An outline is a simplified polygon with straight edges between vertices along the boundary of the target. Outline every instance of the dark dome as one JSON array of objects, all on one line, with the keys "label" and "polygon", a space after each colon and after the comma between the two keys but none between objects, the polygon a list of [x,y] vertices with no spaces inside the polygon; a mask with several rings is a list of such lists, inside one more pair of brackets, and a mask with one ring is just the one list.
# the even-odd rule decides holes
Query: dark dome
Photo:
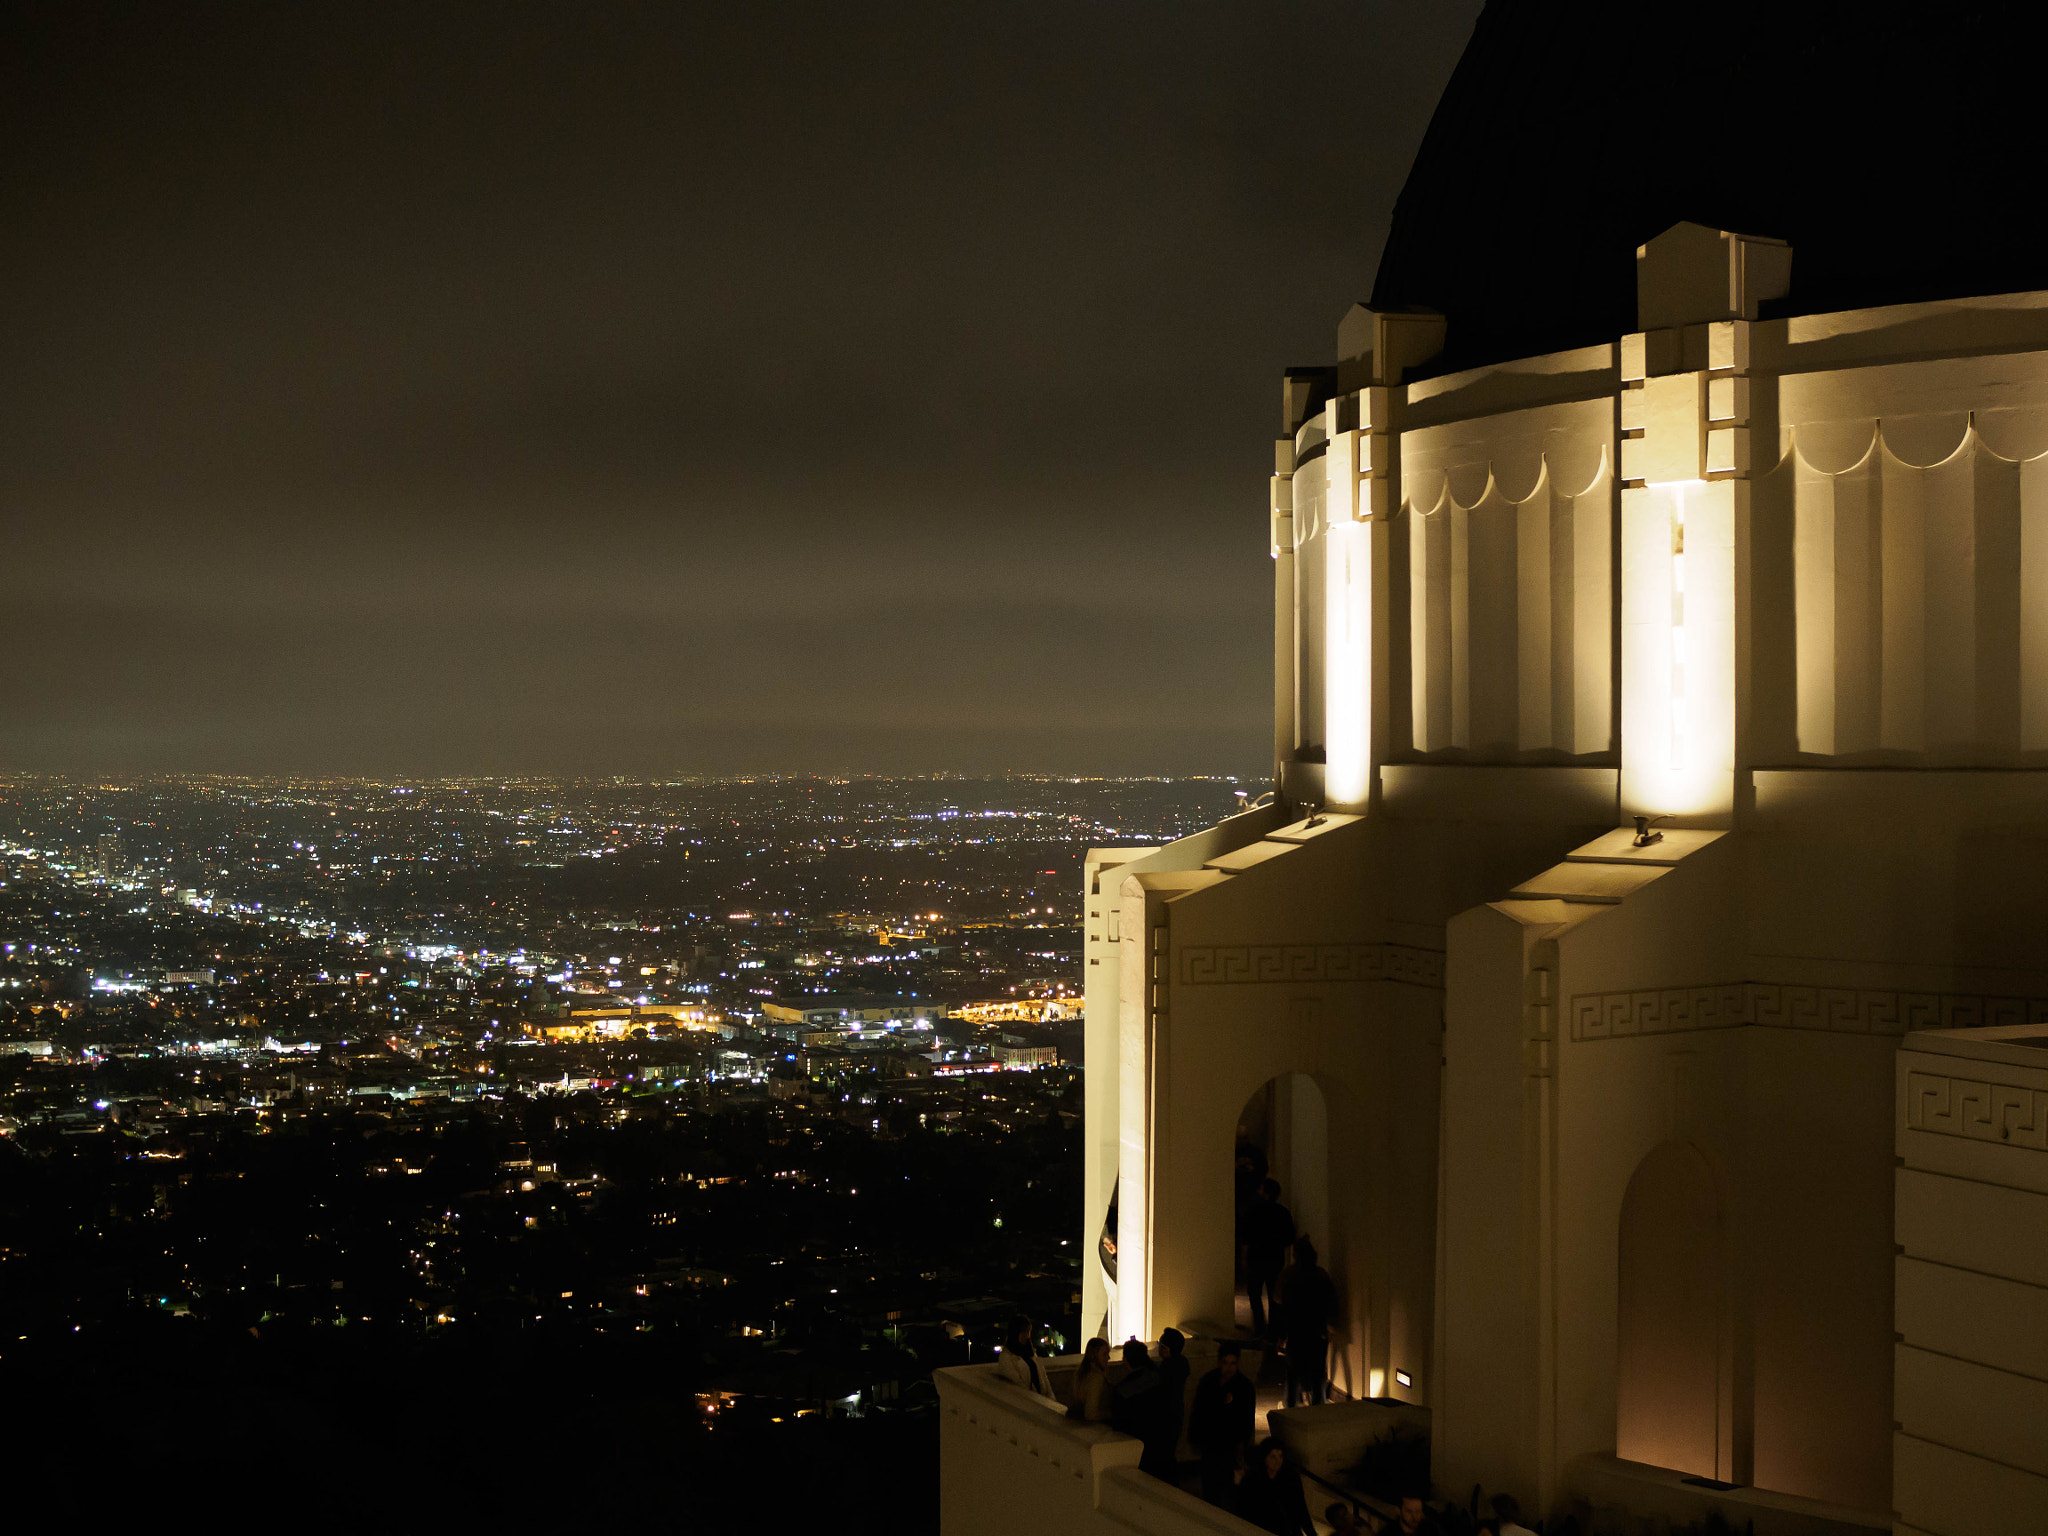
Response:
[{"label": "dark dome", "polygon": [[1439,103],[1397,204],[1370,302],[1374,309],[1431,308],[1448,316],[1447,349],[1435,371],[1594,343],[1635,329],[1633,257],[1637,246],[1680,220],[1787,240],[1795,247],[1791,294],[1765,313],[1814,313],[1886,303],[2048,288],[2048,253],[2034,209],[2048,104],[2022,8],[1834,0],[1490,0]]}]

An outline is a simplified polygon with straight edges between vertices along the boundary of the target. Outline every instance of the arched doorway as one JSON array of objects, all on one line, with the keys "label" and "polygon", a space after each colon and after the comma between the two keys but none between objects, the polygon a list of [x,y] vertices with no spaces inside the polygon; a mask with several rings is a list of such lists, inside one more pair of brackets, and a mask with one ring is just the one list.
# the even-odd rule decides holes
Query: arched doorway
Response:
[{"label": "arched doorway", "polygon": [[1707,1478],[1728,1478],[1732,1464],[1727,1412],[1731,1374],[1728,1347],[1724,1204],[1715,1171],[1703,1153],[1687,1142],[1669,1142],[1657,1148],[1636,1168],[1623,1200],[1619,1234],[1617,1400],[1617,1455]]},{"label": "arched doorway", "polygon": [[1327,1106],[1320,1086],[1306,1073],[1285,1073],[1269,1079],[1248,1097],[1239,1116],[1235,1135],[1236,1324],[1248,1331],[1270,1321],[1266,1308],[1252,1306],[1252,1285],[1260,1256],[1246,1250],[1259,1246],[1253,1239],[1275,1228],[1259,1191],[1267,1179],[1278,1185],[1277,1203],[1285,1209],[1293,1233],[1310,1237],[1327,1256],[1331,1248]]}]

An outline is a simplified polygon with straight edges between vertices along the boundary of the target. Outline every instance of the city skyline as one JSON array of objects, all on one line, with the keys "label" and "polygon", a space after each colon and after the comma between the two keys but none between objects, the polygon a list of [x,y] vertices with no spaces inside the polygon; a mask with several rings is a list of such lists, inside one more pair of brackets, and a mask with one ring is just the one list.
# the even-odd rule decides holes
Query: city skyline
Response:
[{"label": "city skyline", "polygon": [[2048,1520],[2048,275],[2010,169],[2038,133],[2027,61],[1992,7],[1300,0],[1286,6],[610,5],[220,4],[16,8],[2,33],[7,362],[0,370],[0,1011],[0,1374],[24,1488],[73,1519],[165,1514],[210,1496],[301,1521],[783,1527],[901,1536],[2002,1536]]},{"label": "city skyline", "polygon": [[[0,1376],[17,1395],[71,1404],[50,1418],[144,1486],[159,1443],[123,1393],[71,1403],[86,1384],[147,1375],[181,1351],[180,1400],[219,1394],[238,1491],[299,1477],[310,1414],[325,1454],[380,1465],[372,1485],[409,1502],[508,1498],[574,1507],[604,1461],[579,1444],[572,1478],[481,1488],[442,1469],[499,1456],[505,1421],[559,1424],[583,1402],[634,1450],[606,1506],[659,1510],[694,1466],[749,1467],[859,1529],[931,1529],[937,1512],[932,1367],[988,1355],[1009,1297],[1038,1311],[1050,1345],[1073,1339],[1079,1257],[1069,1226],[1078,1189],[1080,840],[1180,836],[1238,801],[1230,780],[764,776],[682,782],[164,778],[111,782],[0,775],[0,1314]],[[390,1458],[376,1398],[396,1379],[435,1399],[435,1454]],[[291,1376],[279,1412],[251,1412],[251,1370]],[[881,1498],[862,1469],[888,1464],[907,1485]]]}]

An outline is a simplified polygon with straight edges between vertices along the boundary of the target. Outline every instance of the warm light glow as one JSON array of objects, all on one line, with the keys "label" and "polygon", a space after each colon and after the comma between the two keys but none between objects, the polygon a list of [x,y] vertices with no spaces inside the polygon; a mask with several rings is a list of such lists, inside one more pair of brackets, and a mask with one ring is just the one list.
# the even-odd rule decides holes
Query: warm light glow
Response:
[{"label": "warm light glow", "polygon": [[1370,790],[1371,751],[1369,717],[1371,680],[1369,643],[1371,563],[1371,524],[1360,522],[1331,523],[1326,535],[1326,681],[1325,686],[1326,802],[1336,809],[1364,809]]},{"label": "warm light glow", "polygon": [[1672,520],[1671,593],[1671,765],[1674,772],[1683,772],[1688,765],[1689,721],[1687,682],[1687,640],[1685,622],[1685,529],[1686,485],[1675,485]]},{"label": "warm light glow", "polygon": [[1734,494],[1730,483],[1696,480],[1663,482],[1624,493],[1622,810],[1673,816],[1677,825],[1712,824],[1728,814],[1733,780],[1734,688]]}]

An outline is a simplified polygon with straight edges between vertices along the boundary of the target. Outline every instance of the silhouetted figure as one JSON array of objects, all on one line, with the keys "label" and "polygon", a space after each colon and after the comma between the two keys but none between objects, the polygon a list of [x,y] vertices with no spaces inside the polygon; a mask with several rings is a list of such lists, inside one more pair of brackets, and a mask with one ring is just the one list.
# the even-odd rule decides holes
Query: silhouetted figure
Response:
[{"label": "silhouetted figure", "polygon": [[1534,1532],[1520,1523],[1520,1510],[1518,1502],[1511,1494],[1495,1494],[1490,1501],[1497,1524],[1498,1536],[1535,1536]]},{"label": "silhouetted figure", "polygon": [[1163,1458],[1170,1478],[1177,1480],[1178,1462],[1178,1447],[1187,1406],[1187,1390],[1190,1368],[1184,1354],[1186,1338],[1178,1329],[1168,1328],[1162,1333],[1157,1364],[1161,1380],[1159,1433],[1163,1440]]},{"label": "silhouetted figure", "polygon": [[1089,1422],[1108,1423],[1111,1419],[1111,1395],[1107,1372],[1110,1362],[1110,1349],[1107,1340],[1096,1338],[1088,1341],[1074,1384],[1074,1399],[1068,1409],[1068,1417]]},{"label": "silhouetted figure", "polygon": [[1255,1197],[1258,1185],[1268,1176],[1270,1169],[1266,1151],[1255,1143],[1239,1141],[1236,1154],[1238,1159],[1250,1163],[1251,1175],[1247,1192],[1248,1197]]},{"label": "silhouetted figure", "polygon": [[1034,1327],[1031,1319],[1021,1314],[1011,1319],[997,1363],[1000,1374],[1006,1379],[1032,1392],[1050,1399],[1054,1396],[1042,1362],[1037,1358],[1032,1340]]},{"label": "silhouetted figure", "polygon": [[1227,1508],[1230,1504],[1233,1482],[1243,1450],[1251,1442],[1255,1420],[1255,1384],[1239,1370],[1240,1354],[1236,1346],[1225,1344],[1219,1351],[1218,1366],[1199,1381],[1190,1419],[1189,1436],[1200,1458],[1202,1495],[1207,1501]]},{"label": "silhouetted figure", "polygon": [[1239,1489],[1238,1513],[1246,1521],[1276,1536],[1317,1536],[1307,1507],[1301,1477],[1276,1439],[1263,1441]]},{"label": "silhouetted figure", "polygon": [[1294,1245],[1295,1262],[1282,1274],[1279,1289],[1287,1359],[1286,1403],[1291,1407],[1301,1403],[1323,1403],[1326,1399],[1328,1342],[1336,1311],[1336,1291],[1330,1277],[1317,1263],[1317,1253],[1310,1239],[1303,1236]]},{"label": "silhouetted figure", "polygon": [[1139,1464],[1140,1470],[1171,1482],[1175,1465],[1171,1441],[1162,1442],[1162,1431],[1168,1412],[1164,1378],[1142,1342],[1131,1338],[1123,1347],[1123,1358],[1128,1372],[1113,1390],[1112,1421],[1118,1430],[1140,1440],[1144,1447]]},{"label": "silhouetted figure", "polygon": [[1234,1177],[1234,1263],[1237,1277],[1241,1282],[1249,1278],[1247,1247],[1251,1225],[1251,1214],[1258,1201],[1258,1189],[1267,1172],[1266,1160],[1261,1150],[1241,1142],[1236,1151]]},{"label": "silhouetted figure", "polygon": [[1277,1332],[1277,1318],[1269,1318],[1267,1301],[1279,1302],[1275,1287],[1289,1248],[1297,1235],[1291,1214],[1279,1200],[1281,1186],[1269,1177],[1259,1186],[1259,1198],[1249,1215],[1246,1241],[1248,1290],[1254,1331],[1272,1338]]},{"label": "silhouetted figure", "polygon": [[1329,1503],[1324,1514],[1324,1522],[1331,1527],[1330,1536],[1364,1536],[1370,1528],[1361,1524],[1351,1504],[1340,1501]]}]

